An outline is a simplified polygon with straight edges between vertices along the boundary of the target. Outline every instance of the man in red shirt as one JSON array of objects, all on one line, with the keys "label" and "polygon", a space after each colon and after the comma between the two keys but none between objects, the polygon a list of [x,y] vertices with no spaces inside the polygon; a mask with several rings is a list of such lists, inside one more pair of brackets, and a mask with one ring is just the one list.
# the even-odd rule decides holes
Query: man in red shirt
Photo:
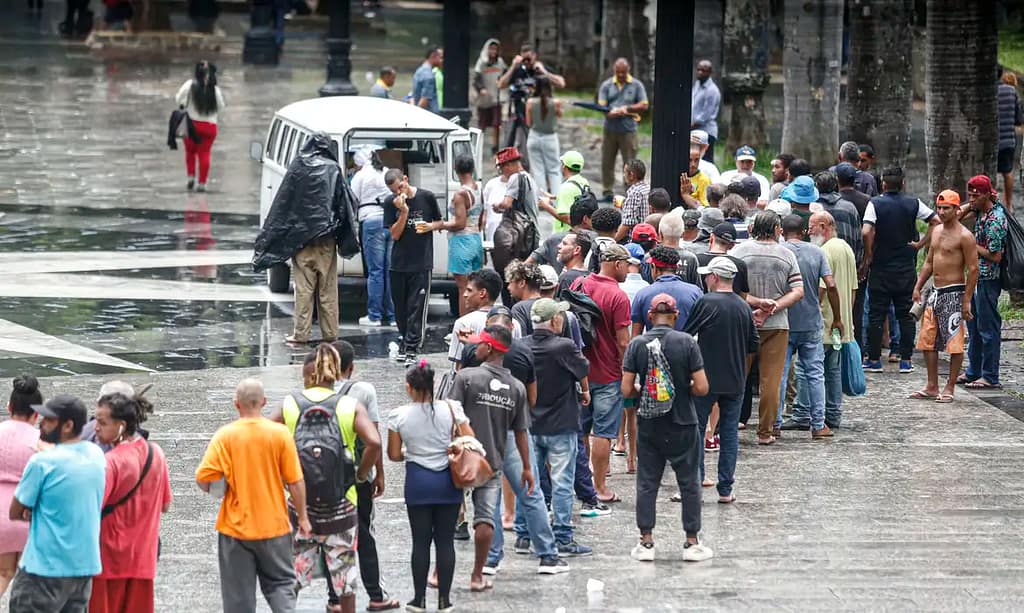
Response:
[{"label": "man in red shirt", "polygon": [[618,502],[619,497],[605,486],[612,440],[617,437],[623,413],[623,398],[620,390],[624,352],[630,341],[631,311],[628,296],[618,285],[626,279],[630,264],[638,265],[639,261],[620,245],[612,244],[601,249],[601,272],[580,279],[576,287],[593,299],[603,313],[603,319],[596,324],[595,341],[583,350],[590,363],[589,380],[592,399],[590,405],[583,407],[583,430],[592,436],[589,451],[593,466],[594,483],[600,502]]}]

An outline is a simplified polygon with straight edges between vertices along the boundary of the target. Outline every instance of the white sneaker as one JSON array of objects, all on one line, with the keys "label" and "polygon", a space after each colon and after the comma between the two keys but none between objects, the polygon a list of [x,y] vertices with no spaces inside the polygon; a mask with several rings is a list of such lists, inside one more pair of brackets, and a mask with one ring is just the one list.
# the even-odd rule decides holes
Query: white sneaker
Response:
[{"label": "white sneaker", "polygon": [[482,574],[489,576],[496,576],[501,569],[501,563],[500,561],[494,564],[488,563],[485,564],[482,570]]},{"label": "white sneaker", "polygon": [[653,562],[655,559],[655,548],[653,544],[649,547],[640,542],[632,550],[630,555],[633,560],[647,562]]},{"label": "white sneaker", "polygon": [[714,555],[712,550],[708,547],[699,543],[697,544],[688,544],[684,546],[683,556],[683,560],[689,562],[698,562],[711,559]]},{"label": "white sneaker", "polygon": [[379,327],[382,325],[380,320],[374,320],[367,316],[361,316],[358,321],[358,325],[366,327]]}]

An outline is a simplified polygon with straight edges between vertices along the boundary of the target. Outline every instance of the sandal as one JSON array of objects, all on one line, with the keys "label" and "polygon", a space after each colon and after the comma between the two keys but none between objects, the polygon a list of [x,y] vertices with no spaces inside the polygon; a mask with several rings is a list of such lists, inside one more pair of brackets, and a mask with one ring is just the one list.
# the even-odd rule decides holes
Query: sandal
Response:
[{"label": "sandal", "polygon": [[715,485],[715,482],[709,478],[705,478],[702,482],[702,487],[711,487]]},{"label": "sandal", "polygon": [[942,393],[935,397],[935,403],[951,403],[955,400],[952,394]]},{"label": "sandal", "polygon": [[383,611],[400,608],[401,604],[397,599],[388,599],[380,601],[370,601],[367,606],[366,610],[372,612],[379,611]]},{"label": "sandal", "polygon": [[735,495],[731,495],[725,496],[719,496],[718,503],[721,504],[730,504],[735,503],[736,499]]},{"label": "sandal", "polygon": [[970,383],[978,379],[969,379],[965,373],[964,374],[960,374],[956,380],[956,384],[963,385]]},{"label": "sandal", "polygon": [[602,503],[609,504],[617,503],[621,502],[621,498],[617,494],[613,492],[610,498],[606,499],[599,496],[598,501]]},{"label": "sandal", "polygon": [[980,378],[973,381],[971,381],[965,384],[965,387],[969,389],[1002,389],[1002,385],[997,383],[993,384],[982,378]]},{"label": "sandal", "polygon": [[936,400],[940,396],[936,394],[930,394],[924,390],[919,390],[914,392],[907,397],[908,399],[929,400]]}]

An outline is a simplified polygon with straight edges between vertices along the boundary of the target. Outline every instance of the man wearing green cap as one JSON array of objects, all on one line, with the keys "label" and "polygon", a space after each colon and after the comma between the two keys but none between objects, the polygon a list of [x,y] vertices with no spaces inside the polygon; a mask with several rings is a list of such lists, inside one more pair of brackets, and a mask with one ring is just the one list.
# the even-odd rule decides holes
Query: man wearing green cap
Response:
[{"label": "man wearing green cap", "polygon": [[554,207],[550,207],[550,201],[544,200],[541,204],[541,209],[546,210],[556,218],[554,225],[554,232],[567,232],[570,228],[570,209],[577,197],[590,188],[589,182],[580,174],[584,165],[584,159],[581,153],[573,149],[564,153],[560,158],[563,181],[557,194]]}]

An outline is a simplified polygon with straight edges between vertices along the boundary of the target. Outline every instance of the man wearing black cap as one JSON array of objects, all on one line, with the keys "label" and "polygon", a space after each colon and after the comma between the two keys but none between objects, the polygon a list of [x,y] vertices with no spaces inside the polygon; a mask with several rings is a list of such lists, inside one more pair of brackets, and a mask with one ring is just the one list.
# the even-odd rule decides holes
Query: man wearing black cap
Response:
[{"label": "man wearing black cap", "polygon": [[[736,244],[737,236],[734,224],[727,222],[722,222],[715,226],[711,233],[709,250],[705,253],[697,254],[699,266],[706,267],[714,257],[723,256],[728,258],[736,265],[737,271],[733,279],[732,286],[733,291],[744,298],[749,291],[747,280],[747,268],[745,262],[738,258],[728,255],[728,251]],[[712,291],[706,285],[706,275],[701,275],[701,281],[705,291]]]},{"label": "man wearing black cap", "polygon": [[106,461],[100,447],[79,438],[87,418],[87,410],[81,400],[69,395],[58,395],[42,405],[31,406],[42,417],[39,440],[55,445],[53,449],[33,455],[26,465],[11,502],[8,517],[13,521],[31,521],[28,540],[20,560],[10,597],[10,612],[17,613],[49,611],[86,612],[88,608],[93,576],[102,571],[99,545],[101,512],[105,485]]},{"label": "man wearing black cap", "polygon": [[857,211],[860,219],[862,219],[868,203],[871,197],[857,190],[855,184],[858,175],[858,171],[852,164],[844,162],[837,165],[834,171],[838,181],[839,192],[840,196],[853,204]]}]

